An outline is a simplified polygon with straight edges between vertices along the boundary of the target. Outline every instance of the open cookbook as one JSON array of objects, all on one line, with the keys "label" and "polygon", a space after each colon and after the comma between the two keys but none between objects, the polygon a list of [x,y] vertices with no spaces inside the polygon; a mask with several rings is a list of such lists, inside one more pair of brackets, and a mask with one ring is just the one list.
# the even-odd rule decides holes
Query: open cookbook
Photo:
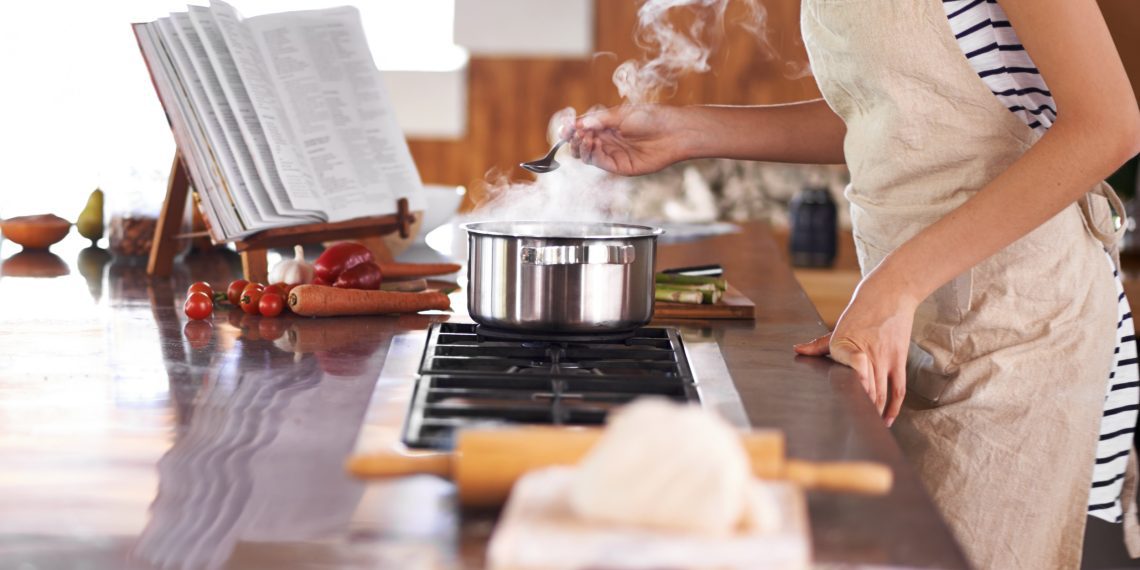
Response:
[{"label": "open cookbook", "polygon": [[215,242],[239,239],[264,229],[395,213],[399,198],[407,198],[412,210],[422,210],[422,184],[369,49],[357,10],[350,7],[272,14],[243,19],[231,5],[213,0],[208,7],[195,6],[153,22],[133,24],[134,32],[169,121],[183,161],[199,198],[199,205]]}]

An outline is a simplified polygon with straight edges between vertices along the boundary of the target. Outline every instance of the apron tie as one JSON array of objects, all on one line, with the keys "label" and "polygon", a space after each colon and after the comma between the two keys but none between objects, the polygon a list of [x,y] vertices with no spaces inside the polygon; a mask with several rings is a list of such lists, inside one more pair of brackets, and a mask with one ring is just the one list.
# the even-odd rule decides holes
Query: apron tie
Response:
[{"label": "apron tie", "polygon": [[[1095,189],[1085,194],[1079,201],[1079,206],[1081,214],[1086,226],[1090,232],[1105,248],[1111,256],[1118,271],[1120,266],[1119,259],[1119,243],[1126,231],[1128,223],[1128,217],[1122,201],[1110,185],[1102,181]],[[1094,196],[1099,194],[1106,200],[1111,211],[1108,215],[1099,215],[1094,211],[1093,200]]]},{"label": "apron tie", "polygon": [[[1081,215],[1093,236],[1109,250],[1115,250],[1124,235],[1125,228],[1129,225],[1129,215],[1124,210],[1124,204],[1114,189],[1105,182],[1101,182],[1097,187],[1081,197]],[[1107,216],[1107,228],[1105,228],[1105,218],[1097,219],[1097,214],[1092,211],[1092,197],[1097,194],[1104,196],[1119,221],[1119,226],[1114,220],[1111,214]]]}]

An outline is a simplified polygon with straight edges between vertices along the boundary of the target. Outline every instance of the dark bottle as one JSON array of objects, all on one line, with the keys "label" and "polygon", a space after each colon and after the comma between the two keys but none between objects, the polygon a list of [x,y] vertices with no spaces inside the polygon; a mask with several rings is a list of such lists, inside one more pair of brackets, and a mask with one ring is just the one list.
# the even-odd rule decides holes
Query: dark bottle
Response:
[{"label": "dark bottle", "polygon": [[837,207],[828,189],[821,187],[808,187],[795,194],[789,205],[790,236],[789,247],[792,265],[799,267],[829,267],[833,265],[837,250]]}]

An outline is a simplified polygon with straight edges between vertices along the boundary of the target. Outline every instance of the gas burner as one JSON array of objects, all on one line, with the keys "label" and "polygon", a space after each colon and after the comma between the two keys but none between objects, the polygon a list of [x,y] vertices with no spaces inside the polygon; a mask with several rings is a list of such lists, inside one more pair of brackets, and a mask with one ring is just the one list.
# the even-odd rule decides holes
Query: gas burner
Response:
[{"label": "gas burner", "polygon": [[500,340],[519,341],[527,344],[554,343],[585,343],[623,341],[634,337],[638,331],[636,330],[613,332],[589,333],[567,333],[533,332],[503,330],[481,325],[474,325],[475,334],[483,338],[491,340]]},{"label": "gas burner", "polygon": [[698,401],[696,385],[677,329],[661,327],[644,327],[617,339],[591,336],[578,340],[506,339],[485,334],[487,329],[468,324],[438,323],[431,325],[403,435],[404,444],[414,448],[451,449],[455,431],[464,427],[528,423],[555,425],[600,425],[610,410],[646,394],[681,401]]}]

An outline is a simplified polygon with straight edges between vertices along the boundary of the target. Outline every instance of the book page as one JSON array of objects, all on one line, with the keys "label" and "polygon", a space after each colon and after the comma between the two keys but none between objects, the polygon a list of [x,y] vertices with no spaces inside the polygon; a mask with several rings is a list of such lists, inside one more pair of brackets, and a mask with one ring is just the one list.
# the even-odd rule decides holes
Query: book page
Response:
[{"label": "book page", "polygon": [[244,180],[238,172],[232,152],[221,132],[217,116],[213,108],[206,99],[201,80],[191,64],[170,18],[160,18],[154,22],[156,31],[160,37],[170,56],[173,67],[185,90],[189,112],[193,113],[191,126],[196,128],[194,136],[201,139],[201,145],[206,152],[213,167],[213,175],[219,189],[234,206],[240,226],[245,231],[262,224],[262,219],[251,199]]},{"label": "book page", "polygon": [[323,200],[319,197],[314,179],[304,158],[299,152],[299,146],[284,112],[273,82],[266,69],[260,53],[249,30],[243,24],[235,9],[226,3],[216,0],[211,0],[209,12],[240,79],[239,83],[245,87],[245,97],[258,119],[278,174],[292,206],[297,209],[323,211]]},{"label": "book page", "polygon": [[385,87],[372,59],[357,10],[345,7],[331,9],[266,15],[247,19],[245,23],[265,59],[267,69],[313,174],[331,221],[396,212],[397,198],[408,198],[411,209],[422,209],[422,185],[402,132],[395,120]]},{"label": "book page", "polygon": [[223,163],[224,170],[230,174],[226,178],[235,179],[233,193],[239,195],[239,204],[246,206],[251,204],[254,211],[247,223],[253,230],[295,222],[295,219],[279,214],[258,172],[249,148],[242,135],[238,120],[226,97],[223,89],[211,64],[204,44],[187,13],[172,13],[166,25],[172,27],[181,49],[175,50],[176,62],[191,69],[195,78],[191,94],[207,119],[207,130],[226,159]]},{"label": "book page", "polygon": [[301,210],[294,206],[278,172],[271,148],[255,109],[241,80],[240,75],[217,26],[207,7],[189,6],[188,17],[198,36],[225,100],[233,112],[242,140],[249,149],[249,158],[277,213],[282,215],[301,216],[310,214],[310,210]]},{"label": "book page", "polygon": [[215,239],[230,240],[244,230],[238,225],[232,206],[220,193],[214,184],[211,162],[205,157],[209,154],[201,145],[202,141],[193,135],[194,129],[190,126],[192,119],[180,81],[175,74],[169,55],[157,30],[157,23],[145,24],[136,24],[134,28],[140,47],[166,114],[184,164],[205,203],[211,218],[217,222]]}]

